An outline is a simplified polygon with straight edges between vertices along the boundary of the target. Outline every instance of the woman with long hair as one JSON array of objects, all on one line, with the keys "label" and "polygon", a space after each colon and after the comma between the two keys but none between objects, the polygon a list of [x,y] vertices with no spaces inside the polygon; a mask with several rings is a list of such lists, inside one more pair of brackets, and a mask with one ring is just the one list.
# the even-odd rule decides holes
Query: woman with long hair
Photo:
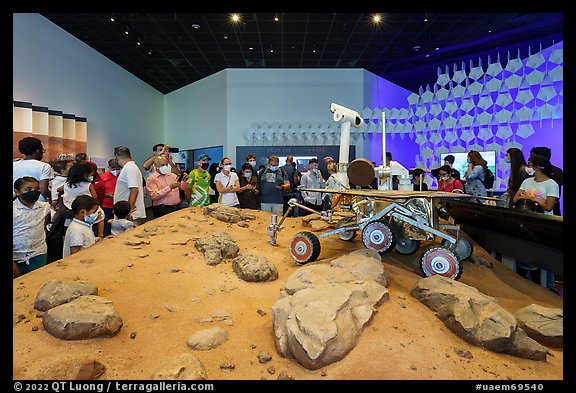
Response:
[{"label": "woman with long hair", "polygon": [[487,192],[483,182],[485,178],[487,163],[478,151],[472,150],[468,153],[468,168],[464,176],[466,180],[465,186],[465,190],[467,194],[478,196],[487,196]]},{"label": "woman with long hair", "polygon": [[559,198],[559,187],[557,183],[547,175],[550,168],[550,162],[547,157],[539,155],[532,154],[529,159],[526,171],[531,177],[526,178],[522,183],[519,189],[514,196],[514,203],[521,199],[529,199],[533,201],[541,207],[545,214],[553,215],[553,209],[557,198]]},{"label": "woman with long hair", "polygon": [[526,164],[524,156],[520,149],[512,147],[507,150],[505,160],[511,166],[507,189],[501,198],[504,200],[504,207],[513,208],[514,206],[513,199],[523,181],[529,176],[526,171]]}]

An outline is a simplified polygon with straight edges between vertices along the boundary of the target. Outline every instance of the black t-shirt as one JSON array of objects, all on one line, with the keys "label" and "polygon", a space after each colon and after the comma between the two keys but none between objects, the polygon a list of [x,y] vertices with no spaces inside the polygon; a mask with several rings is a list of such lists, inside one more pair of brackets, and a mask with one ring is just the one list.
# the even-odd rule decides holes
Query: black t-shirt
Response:
[{"label": "black t-shirt", "polygon": [[[414,184],[413,185],[413,190],[416,191],[428,191],[428,185],[424,182],[423,181],[420,185]],[[420,188],[421,185],[421,190]]]}]

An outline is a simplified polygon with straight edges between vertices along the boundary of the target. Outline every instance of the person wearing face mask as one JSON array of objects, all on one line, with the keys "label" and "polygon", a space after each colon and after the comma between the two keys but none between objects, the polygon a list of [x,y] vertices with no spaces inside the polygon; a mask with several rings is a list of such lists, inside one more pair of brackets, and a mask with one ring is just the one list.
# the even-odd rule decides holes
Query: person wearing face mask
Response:
[{"label": "person wearing face mask", "polygon": [[248,154],[245,159],[246,159],[246,163],[249,163],[255,172],[257,171],[257,160],[255,155],[253,154]]},{"label": "person wearing face mask", "polygon": [[259,196],[260,192],[258,184],[258,180],[254,170],[250,163],[244,163],[241,168],[239,180],[240,187],[237,192],[240,208],[245,208],[257,210],[259,209]]},{"label": "person wearing face mask", "polygon": [[119,146],[114,149],[114,155],[122,169],[118,177],[114,195],[114,203],[121,200],[126,200],[130,203],[132,211],[130,218],[136,226],[146,222],[146,210],[144,200],[144,179],[142,173],[132,158],[129,148],[124,146]]},{"label": "person wearing face mask", "polygon": [[80,195],[72,202],[72,210],[74,217],[67,230],[64,239],[63,251],[62,252],[63,257],[67,257],[95,244],[97,239],[92,230],[94,223],[100,218],[99,209],[99,205],[97,199],[87,195]]},{"label": "person wearing face mask", "polygon": [[526,164],[524,156],[520,149],[511,147],[506,151],[505,162],[510,164],[510,173],[507,186],[507,189],[500,198],[502,201],[499,205],[509,208],[513,208],[514,206],[513,199],[523,181],[529,176],[526,170]]},{"label": "person wearing face mask", "polygon": [[464,193],[464,187],[462,183],[459,179],[454,178],[451,169],[450,165],[444,165],[439,168],[438,175],[439,173],[438,191],[460,193]]},{"label": "person wearing face mask", "polygon": [[220,194],[220,203],[227,206],[235,207],[239,207],[239,201],[236,193],[240,188],[239,178],[237,173],[232,171],[232,160],[228,157],[223,157],[220,161],[219,165],[222,171],[215,176],[215,183],[217,190]]},{"label": "person wearing face mask", "polygon": [[104,237],[111,235],[111,227],[107,220],[114,218],[113,208],[114,206],[113,198],[117,181],[121,168],[116,159],[113,158],[108,160],[108,170],[100,175],[101,182],[104,184],[105,192],[104,198],[101,206],[105,214]]},{"label": "person wearing face mask", "polygon": [[544,214],[553,215],[553,211],[556,200],[559,196],[559,187],[557,183],[547,175],[550,165],[550,161],[545,156],[532,154],[529,159],[526,171],[530,177],[526,178],[521,184],[519,189],[514,196],[514,203],[521,199],[527,199],[531,200],[540,206],[543,210]]},{"label": "person wearing face mask", "polygon": [[158,155],[154,162],[154,172],[148,178],[146,184],[146,188],[152,200],[154,216],[155,219],[180,209],[181,203],[179,189],[184,190],[188,188],[188,183],[183,179],[179,182],[178,176],[171,171],[171,167],[168,158],[162,155]]},{"label": "person wearing face mask", "polygon": [[[13,182],[17,179],[26,176],[30,176],[35,178],[39,181],[41,194],[40,201],[44,201],[51,202],[49,183],[53,176],[53,172],[51,166],[46,162],[41,161],[43,158],[45,150],[40,139],[33,137],[23,137],[18,144],[18,150],[24,157],[23,159],[13,162]],[[16,198],[15,193],[12,198]]]},{"label": "person wearing face mask", "polygon": [[269,212],[278,216],[283,216],[283,204],[284,202],[282,190],[290,188],[290,182],[286,173],[279,165],[279,157],[275,155],[270,155],[268,158],[268,166],[264,169],[262,171],[259,177],[260,199],[260,210]]},{"label": "person wearing face mask", "polygon": [[[318,167],[319,163],[317,158],[313,158],[309,160],[309,170],[303,174],[300,185],[306,188],[313,188],[317,189],[324,188],[326,183]],[[301,190],[302,197],[304,202],[304,205],[318,212],[322,211],[323,205],[323,194],[320,192]],[[305,210],[300,213],[305,216],[311,213]]]},{"label": "person wearing face mask", "polygon": [[210,194],[211,181],[212,177],[209,171],[211,158],[207,154],[203,154],[198,157],[197,168],[193,169],[188,175],[189,193],[190,195],[189,206],[206,206],[211,203]]},{"label": "person wearing face mask", "polygon": [[39,181],[31,176],[26,176],[17,179],[14,183],[14,191],[17,197],[13,202],[13,278],[19,276],[46,265],[47,259],[46,227],[50,221],[50,205],[46,202],[38,201],[41,194]]}]

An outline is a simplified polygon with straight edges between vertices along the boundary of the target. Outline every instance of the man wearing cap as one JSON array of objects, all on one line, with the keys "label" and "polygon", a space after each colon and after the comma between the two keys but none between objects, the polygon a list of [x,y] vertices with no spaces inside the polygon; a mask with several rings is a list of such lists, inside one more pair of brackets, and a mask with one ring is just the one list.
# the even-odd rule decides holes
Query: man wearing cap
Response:
[{"label": "man wearing cap", "polygon": [[[309,160],[309,170],[302,177],[300,185],[306,188],[314,188],[316,189],[325,188],[325,181],[318,168],[319,162],[317,158],[313,158]],[[323,204],[322,193],[320,192],[305,191],[301,190],[302,197],[304,201],[304,205],[313,209],[319,212],[322,211]],[[307,211],[305,215],[309,214]]]},{"label": "man wearing cap", "polygon": [[211,176],[208,170],[211,158],[207,154],[203,154],[198,157],[197,165],[198,167],[189,172],[187,182],[189,183],[190,195],[190,206],[205,206],[210,204],[210,197],[209,193],[210,189],[210,182]]}]

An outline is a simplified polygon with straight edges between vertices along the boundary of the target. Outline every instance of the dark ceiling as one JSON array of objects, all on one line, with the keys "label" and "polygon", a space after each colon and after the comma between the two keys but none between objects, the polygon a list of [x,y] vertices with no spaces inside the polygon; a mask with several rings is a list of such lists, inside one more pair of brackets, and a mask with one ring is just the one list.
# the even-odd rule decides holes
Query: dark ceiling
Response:
[{"label": "dark ceiling", "polygon": [[227,68],[363,68],[413,92],[435,83],[438,67],[444,70],[446,65],[465,63],[468,68],[471,59],[477,67],[479,56],[486,67],[488,55],[495,61],[498,52],[504,65],[510,51],[510,57],[527,56],[529,46],[533,52],[563,40],[563,13],[383,13],[380,24],[372,23],[372,13],[240,13],[240,23],[233,24],[228,13],[41,13],[48,19],[162,93],[168,93]]}]

